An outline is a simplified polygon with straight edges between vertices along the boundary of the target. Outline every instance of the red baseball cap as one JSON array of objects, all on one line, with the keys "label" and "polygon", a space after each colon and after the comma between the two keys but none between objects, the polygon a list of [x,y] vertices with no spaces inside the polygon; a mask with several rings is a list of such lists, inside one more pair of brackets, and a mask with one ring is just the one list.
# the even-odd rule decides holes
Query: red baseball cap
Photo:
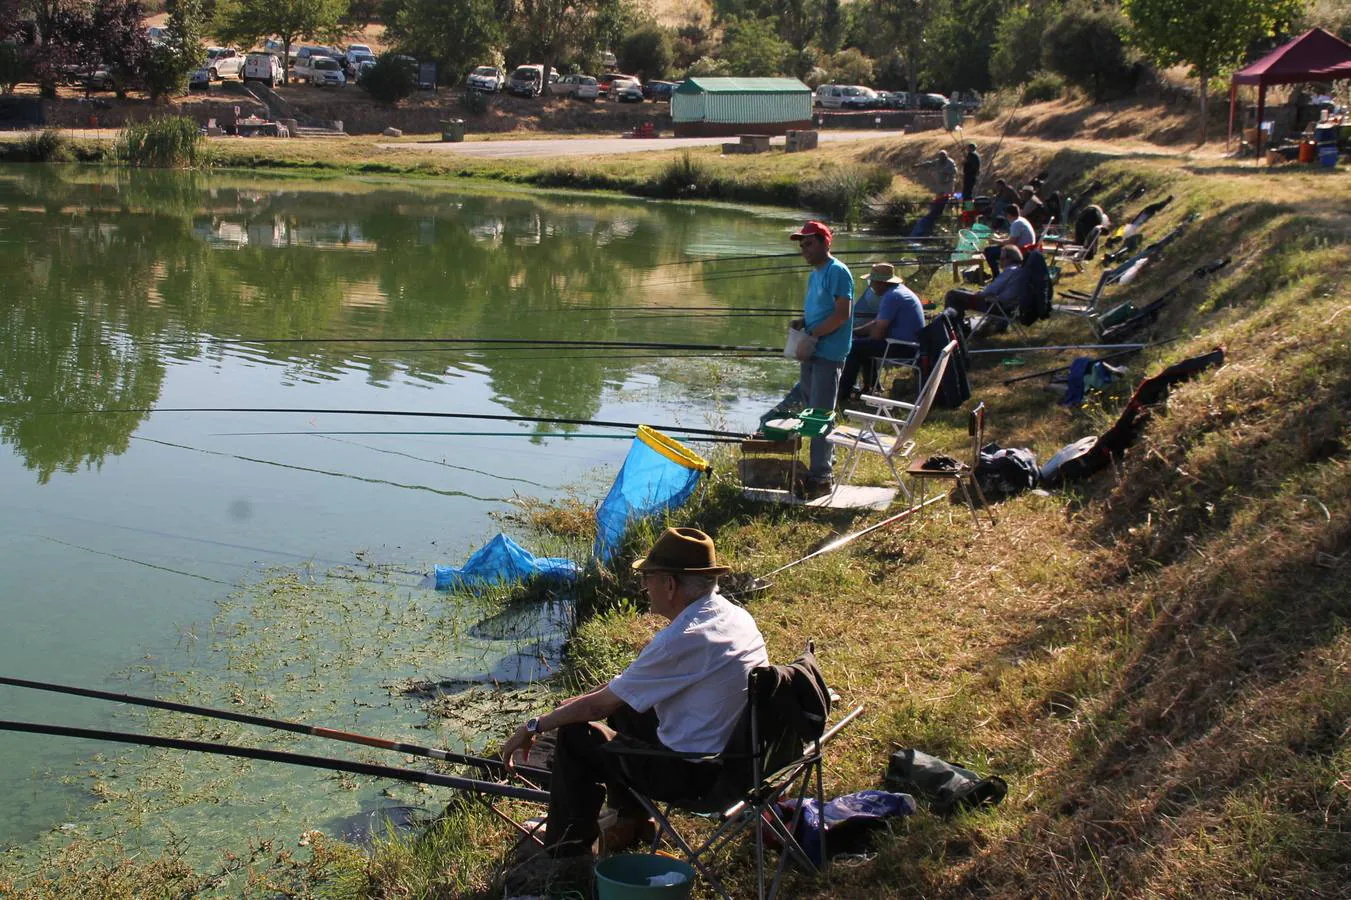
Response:
[{"label": "red baseball cap", "polygon": [[820,221],[812,220],[805,223],[799,231],[790,235],[790,239],[796,241],[800,240],[806,236],[812,235],[820,237],[828,247],[832,240],[832,233],[829,227]]}]

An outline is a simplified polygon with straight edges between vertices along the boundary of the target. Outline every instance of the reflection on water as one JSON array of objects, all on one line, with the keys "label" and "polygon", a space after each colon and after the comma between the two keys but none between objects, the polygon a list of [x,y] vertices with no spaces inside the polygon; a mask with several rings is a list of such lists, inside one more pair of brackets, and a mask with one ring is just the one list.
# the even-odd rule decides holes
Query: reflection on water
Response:
[{"label": "reflection on water", "polygon": [[[789,221],[736,210],[554,195],[447,193],[427,185],[263,183],[201,175],[12,166],[0,170],[0,444],[0,615],[0,657],[8,674],[125,689],[129,665],[161,679],[174,667],[190,667],[203,702],[219,706],[230,677],[195,642],[228,590],[271,566],[379,564],[400,575],[402,603],[442,603],[417,583],[432,562],[457,562],[496,528],[491,518],[518,491],[549,498],[574,485],[601,490],[625,449],[624,441],[559,439],[589,429],[563,426],[286,414],[96,412],[175,407],[257,407],[426,410],[744,427],[794,373],[784,362],[688,358],[658,350],[471,346],[431,343],[432,339],[508,338],[774,345],[782,339],[779,318],[684,316],[636,319],[633,309],[790,308],[800,295],[803,272],[789,261],[780,272],[735,275],[739,263],[690,263],[690,251],[784,252]],[[21,798],[0,814],[0,842],[28,836],[86,808],[90,798],[58,780],[92,749],[0,734],[0,795]],[[485,640],[484,628],[540,624],[511,610],[461,637],[379,665],[404,677],[479,678],[546,671],[558,641],[529,642],[526,653]],[[52,704],[2,688],[12,718],[106,725],[113,713],[77,703]],[[380,701],[383,671],[356,671],[315,688],[335,711]],[[259,657],[254,683],[262,685],[275,661]],[[329,343],[268,343],[293,338],[327,338]],[[401,728],[392,713],[378,727]],[[294,775],[276,776],[282,793]]]}]

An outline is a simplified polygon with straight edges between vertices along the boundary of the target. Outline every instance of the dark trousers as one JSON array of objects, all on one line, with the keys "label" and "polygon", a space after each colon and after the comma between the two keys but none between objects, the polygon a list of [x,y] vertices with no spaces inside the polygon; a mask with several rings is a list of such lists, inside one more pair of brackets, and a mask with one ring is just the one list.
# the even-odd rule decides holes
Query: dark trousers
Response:
[{"label": "dark trousers", "polygon": [[974,191],[979,172],[973,171],[968,173],[964,172],[963,177],[963,201],[970,201],[974,199]]},{"label": "dark trousers", "polygon": [[998,276],[1000,269],[999,263],[1002,246],[997,244],[991,244],[984,248],[983,254],[990,269],[992,276]]},{"label": "dark trousers", "polygon": [[558,730],[553,757],[545,844],[552,856],[586,855],[599,835],[597,819],[608,793],[609,804],[623,817],[638,818],[647,816],[625,785],[653,799],[674,802],[696,799],[711,789],[720,771],[718,764],[640,755],[621,757],[604,749],[612,742],[661,750],[666,749],[657,738],[658,719],[653,711],[641,714],[624,705],[604,723],[595,722],[566,725]]},{"label": "dark trousers", "polygon": [[958,289],[950,289],[945,296],[945,308],[956,309],[963,312],[974,311],[986,312],[998,305],[993,298],[979,296],[976,292],[966,291]]},{"label": "dark trousers", "polygon": [[878,364],[876,360],[885,354],[888,346],[885,339],[855,338],[844,365],[839,387],[837,407],[843,407],[855,385],[859,372],[863,371],[865,380],[863,390],[868,391],[876,382]]}]

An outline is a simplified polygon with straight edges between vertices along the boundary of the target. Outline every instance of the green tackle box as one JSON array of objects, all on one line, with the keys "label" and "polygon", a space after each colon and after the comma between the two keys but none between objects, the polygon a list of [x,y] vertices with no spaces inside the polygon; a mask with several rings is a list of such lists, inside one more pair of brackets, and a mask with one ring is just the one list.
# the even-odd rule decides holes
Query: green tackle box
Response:
[{"label": "green tackle box", "polygon": [[802,421],[801,434],[807,437],[818,437],[823,435],[831,429],[835,418],[834,410],[819,408],[809,408],[802,411],[798,417]]}]

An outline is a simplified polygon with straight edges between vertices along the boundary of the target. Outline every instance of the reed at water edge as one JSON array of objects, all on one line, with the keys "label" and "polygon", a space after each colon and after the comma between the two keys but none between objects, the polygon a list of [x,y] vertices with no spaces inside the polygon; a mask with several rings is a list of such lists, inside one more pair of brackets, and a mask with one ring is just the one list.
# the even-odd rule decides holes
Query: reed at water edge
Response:
[{"label": "reed at water edge", "polygon": [[206,164],[208,157],[205,139],[194,120],[184,116],[165,116],[127,125],[117,143],[117,157],[131,166],[161,168],[195,168]]}]

